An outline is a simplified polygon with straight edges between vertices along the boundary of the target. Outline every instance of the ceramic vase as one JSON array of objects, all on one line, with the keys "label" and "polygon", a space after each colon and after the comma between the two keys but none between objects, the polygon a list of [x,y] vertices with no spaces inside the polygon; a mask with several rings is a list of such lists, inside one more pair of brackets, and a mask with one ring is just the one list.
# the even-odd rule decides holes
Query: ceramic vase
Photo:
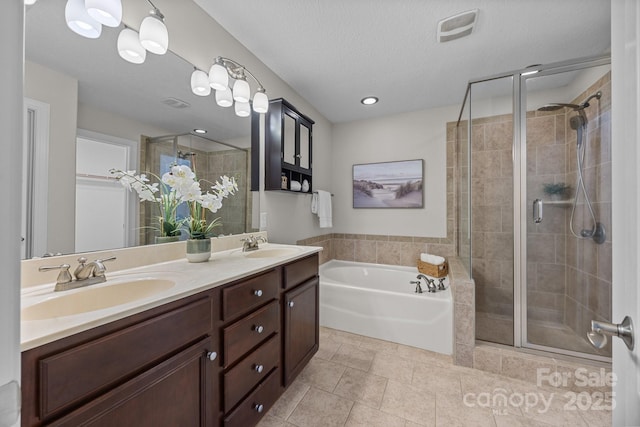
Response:
[{"label": "ceramic vase", "polygon": [[195,263],[200,262],[205,262],[209,260],[211,256],[211,239],[207,238],[205,239],[188,239],[186,242],[186,256],[189,262]]}]

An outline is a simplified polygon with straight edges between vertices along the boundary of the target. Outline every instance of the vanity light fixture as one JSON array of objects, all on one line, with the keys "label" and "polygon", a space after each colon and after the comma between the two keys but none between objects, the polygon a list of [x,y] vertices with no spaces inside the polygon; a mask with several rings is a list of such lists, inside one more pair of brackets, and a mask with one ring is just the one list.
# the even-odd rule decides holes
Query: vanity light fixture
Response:
[{"label": "vanity light fixture", "polygon": [[211,87],[209,83],[209,79],[207,74],[203,71],[196,68],[193,72],[191,76],[191,88],[194,94],[201,96],[208,96],[211,92]]},{"label": "vanity light fixture", "polygon": [[122,18],[122,5],[121,0],[85,0],[85,7],[89,15],[97,21],[104,25],[111,27],[116,27],[120,25]]},{"label": "vanity light fixture", "polygon": [[[222,57],[217,57],[209,70],[208,79],[209,86],[215,90],[215,97],[217,105],[221,107],[229,107],[235,104],[235,111],[237,116],[244,117],[250,116],[251,110],[251,89],[246,77],[249,77],[255,81],[258,86],[252,100],[253,110],[257,113],[263,114],[267,112],[269,108],[269,102],[265,89],[257,78],[242,65],[231,59]],[[199,85],[194,85],[193,74],[191,87],[194,94],[204,96]],[[202,79],[202,85],[206,75],[203,71],[199,71],[198,79]],[[233,84],[229,85],[231,80],[233,80]]]},{"label": "vanity light fixture", "polygon": [[148,16],[141,23],[139,36],[141,45],[150,52],[161,55],[166,53],[168,49],[168,31],[164,21],[164,16],[156,6],[149,0],[146,1],[153,7]]},{"label": "vanity light fixture", "polygon": [[117,40],[117,49],[121,58],[129,62],[136,64],[143,64],[146,58],[146,51],[140,43],[138,33],[130,28],[124,28],[120,33]]},{"label": "vanity light fixture", "polygon": [[76,33],[84,37],[94,39],[100,37],[102,29],[102,24],[90,16],[86,10],[84,0],[68,0],[65,7],[65,19],[69,28]]},{"label": "vanity light fixture", "polygon": [[377,97],[370,96],[363,98],[361,101],[362,104],[367,105],[371,105],[376,104],[379,100]]}]

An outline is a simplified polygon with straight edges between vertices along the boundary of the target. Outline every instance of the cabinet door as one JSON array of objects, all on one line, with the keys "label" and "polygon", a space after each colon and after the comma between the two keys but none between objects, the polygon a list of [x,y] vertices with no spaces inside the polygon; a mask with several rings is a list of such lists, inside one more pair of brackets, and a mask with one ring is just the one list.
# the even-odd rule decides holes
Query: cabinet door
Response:
[{"label": "cabinet door", "polygon": [[283,162],[292,165],[296,165],[296,131],[297,125],[296,120],[297,119],[285,112],[283,114],[283,122],[282,149]]},{"label": "cabinet door", "polygon": [[168,426],[205,426],[218,424],[220,396],[218,386],[219,360],[210,361],[207,353],[212,350],[212,339],[206,338],[177,354],[164,362],[150,369],[106,394],[94,400],[50,425],[55,426]]},{"label": "cabinet door", "polygon": [[316,277],[288,292],[284,296],[284,381],[285,386],[289,385],[317,350],[319,342],[318,299],[318,278]]},{"label": "cabinet door", "polygon": [[311,169],[311,132],[310,127],[303,123],[301,123],[299,129],[299,166],[304,169]]}]

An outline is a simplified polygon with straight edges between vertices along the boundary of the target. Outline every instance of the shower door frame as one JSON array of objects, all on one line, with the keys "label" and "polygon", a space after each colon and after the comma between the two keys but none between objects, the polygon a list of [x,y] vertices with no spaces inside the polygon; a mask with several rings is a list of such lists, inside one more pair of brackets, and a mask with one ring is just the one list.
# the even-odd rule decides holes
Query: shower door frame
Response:
[{"label": "shower door frame", "polygon": [[[469,235],[473,230],[471,206],[472,194],[471,178],[473,165],[471,161],[472,91],[473,85],[494,80],[511,77],[513,86],[512,90],[513,138],[512,152],[513,168],[514,232],[513,237],[514,271],[514,285],[513,294],[514,308],[513,319],[514,347],[533,352],[553,353],[605,362],[610,362],[612,358],[541,345],[527,342],[527,235],[527,188],[526,125],[526,81],[531,78],[535,78],[611,64],[611,56],[601,56],[581,58],[542,65],[533,66],[469,81],[458,119],[458,122],[463,119],[465,106],[468,101],[467,124],[468,163],[468,175]],[[472,277],[473,265],[473,241],[469,239],[470,248],[469,273]]]},{"label": "shower door frame", "polygon": [[[527,100],[526,83],[528,79],[537,78],[611,64],[610,56],[586,58],[560,63],[545,65],[539,72],[533,73],[521,72],[517,79],[514,75],[514,120],[514,139],[514,262],[514,279],[519,279],[514,281],[514,346],[526,349],[550,352],[571,356],[606,362],[611,362],[611,357],[602,356],[532,343],[528,341],[527,292],[528,287],[527,276],[527,189],[526,110]],[[517,234],[515,230],[521,230]]]}]

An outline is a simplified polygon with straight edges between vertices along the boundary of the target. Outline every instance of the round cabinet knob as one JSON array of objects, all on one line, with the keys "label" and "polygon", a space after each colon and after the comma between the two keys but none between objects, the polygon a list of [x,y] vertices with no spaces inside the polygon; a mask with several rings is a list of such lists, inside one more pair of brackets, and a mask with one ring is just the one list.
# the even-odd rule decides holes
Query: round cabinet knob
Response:
[{"label": "round cabinet knob", "polygon": [[262,413],[264,409],[264,406],[261,404],[256,404],[258,403],[254,404],[254,408],[258,413]]},{"label": "round cabinet knob", "polygon": [[290,308],[294,307],[295,304],[294,301],[290,301],[288,304],[288,305]]},{"label": "round cabinet knob", "polygon": [[260,297],[263,295],[263,291],[261,290],[255,290],[254,293],[255,296]]},{"label": "round cabinet knob", "polygon": [[259,334],[260,334],[264,331],[264,327],[261,325],[257,325],[259,326],[254,326],[254,331],[255,331]]},{"label": "round cabinet knob", "polygon": [[217,352],[213,351],[207,353],[207,358],[211,361],[215,361],[217,358]]},{"label": "round cabinet knob", "polygon": [[257,364],[256,366],[255,364],[254,370],[258,373],[262,373],[264,369],[264,366],[259,364]]}]

